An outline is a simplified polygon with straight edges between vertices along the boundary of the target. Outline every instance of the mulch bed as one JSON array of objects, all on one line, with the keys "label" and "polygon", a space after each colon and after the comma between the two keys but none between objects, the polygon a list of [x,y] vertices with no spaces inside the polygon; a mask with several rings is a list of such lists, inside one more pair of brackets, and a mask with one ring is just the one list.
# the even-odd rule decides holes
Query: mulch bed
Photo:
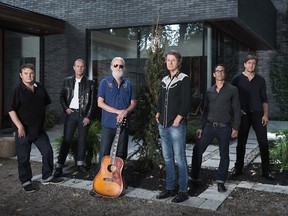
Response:
[{"label": "mulch bed", "polygon": [[[127,186],[145,189],[153,191],[162,191],[165,187],[165,170],[160,168],[161,167],[156,167],[148,172],[142,172],[135,167],[135,162],[131,161],[127,161],[123,174],[124,173]],[[267,180],[261,176],[261,164],[257,163],[250,163],[243,171],[243,175],[240,176],[232,180],[243,181],[256,182],[266,184],[281,185],[288,186],[288,171],[281,172],[277,171],[276,167],[272,166],[272,172],[276,178],[275,180]],[[217,175],[217,170],[202,169],[200,175],[201,181],[197,183],[197,187],[192,187],[191,183],[189,193],[190,196],[197,196],[204,191],[215,182]],[[96,175],[97,166],[94,163],[85,174],[79,174],[76,172],[65,174],[65,177],[81,179],[88,180],[93,180]],[[232,179],[229,175],[228,180]]]}]

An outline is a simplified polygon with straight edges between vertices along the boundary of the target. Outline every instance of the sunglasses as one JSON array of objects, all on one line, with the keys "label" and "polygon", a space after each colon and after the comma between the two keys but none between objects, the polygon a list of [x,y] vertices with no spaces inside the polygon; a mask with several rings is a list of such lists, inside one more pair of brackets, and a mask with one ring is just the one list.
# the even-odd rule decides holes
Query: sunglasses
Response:
[{"label": "sunglasses", "polygon": [[119,66],[120,69],[123,69],[124,67],[124,65],[120,65],[116,64],[115,63],[114,68],[117,68]]}]

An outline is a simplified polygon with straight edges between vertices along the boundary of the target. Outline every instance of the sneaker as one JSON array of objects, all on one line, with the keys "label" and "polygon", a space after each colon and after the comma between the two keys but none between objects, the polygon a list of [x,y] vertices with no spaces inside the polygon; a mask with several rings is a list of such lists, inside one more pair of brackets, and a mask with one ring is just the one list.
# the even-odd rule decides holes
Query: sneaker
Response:
[{"label": "sneaker", "polygon": [[45,185],[48,184],[59,184],[65,181],[63,180],[65,179],[57,178],[53,177],[52,179],[48,180],[42,180],[42,182],[41,183]]},{"label": "sneaker", "polygon": [[174,203],[178,203],[182,202],[186,200],[188,200],[189,197],[188,197],[187,193],[183,192],[178,192],[177,196],[172,199],[173,204]]},{"label": "sneaker", "polygon": [[32,184],[31,184],[29,184],[23,187],[23,188],[27,193],[31,193],[37,190],[36,189]]},{"label": "sneaker", "polygon": [[54,173],[54,177],[57,178],[62,176],[63,174],[62,168],[56,168]]}]

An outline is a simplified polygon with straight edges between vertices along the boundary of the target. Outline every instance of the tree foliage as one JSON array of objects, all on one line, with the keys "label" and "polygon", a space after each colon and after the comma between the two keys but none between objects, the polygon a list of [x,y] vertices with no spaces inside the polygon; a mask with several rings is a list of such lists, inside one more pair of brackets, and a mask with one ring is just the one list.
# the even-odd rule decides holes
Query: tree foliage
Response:
[{"label": "tree foliage", "polygon": [[139,164],[141,164],[141,168],[143,171],[151,169],[156,165],[162,164],[161,145],[159,139],[159,134],[158,127],[157,123],[155,119],[157,105],[159,96],[160,82],[163,76],[163,49],[157,43],[156,46],[152,47],[147,50],[147,58],[144,71],[144,82],[139,88],[136,94],[137,106],[133,115],[132,120],[132,126],[134,129],[134,135],[133,139],[136,143],[136,151],[129,157],[137,156]]},{"label": "tree foliage", "polygon": [[275,142],[275,144],[272,149],[271,147],[270,154],[272,162],[278,166],[280,170],[280,172],[288,170],[288,129],[282,131],[278,131],[276,135],[277,139]]}]

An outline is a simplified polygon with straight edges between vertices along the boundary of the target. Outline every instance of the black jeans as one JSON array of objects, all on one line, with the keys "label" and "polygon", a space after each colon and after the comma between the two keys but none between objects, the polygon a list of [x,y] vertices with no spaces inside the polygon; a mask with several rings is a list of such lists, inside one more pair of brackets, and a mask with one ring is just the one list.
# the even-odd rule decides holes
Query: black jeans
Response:
[{"label": "black jeans", "polygon": [[16,153],[18,162],[18,166],[19,178],[23,187],[31,183],[32,175],[30,160],[31,146],[33,142],[39,150],[42,156],[42,179],[47,179],[52,176],[53,168],[53,150],[51,146],[49,138],[46,132],[43,131],[43,132],[36,137],[35,138],[34,136],[32,141],[28,133],[25,138],[19,138],[18,136],[18,132],[16,131],[15,135],[16,149]]},{"label": "black jeans", "polygon": [[[101,140],[99,158],[99,163],[97,168],[97,172],[100,170],[102,158],[107,155],[110,155],[111,151],[111,149],[116,133],[117,128],[109,128],[102,125],[101,134]],[[125,161],[127,157],[128,145],[129,133],[129,129],[127,128],[122,128],[119,137],[119,142],[117,148],[116,156],[121,158]]]},{"label": "black jeans", "polygon": [[84,161],[85,157],[86,149],[87,142],[86,142],[89,129],[89,125],[85,126],[83,126],[83,117],[79,115],[79,112],[75,111],[68,115],[67,115],[65,120],[64,127],[64,139],[61,145],[59,154],[58,159],[58,163],[56,167],[58,167],[62,168],[66,160],[66,158],[69,152],[71,144],[72,144],[74,134],[77,128],[78,128],[78,141],[77,146],[76,159],[77,165],[84,165]]},{"label": "black jeans", "polygon": [[229,165],[230,161],[229,154],[229,148],[231,133],[231,128],[230,126],[222,127],[215,127],[210,123],[206,123],[202,133],[202,137],[197,141],[193,149],[192,163],[192,167],[191,171],[190,176],[192,179],[196,180],[199,178],[199,174],[201,169],[202,159],[203,154],[213,139],[216,138],[219,144],[220,158],[220,162],[218,168],[217,182],[221,182],[223,183],[225,182],[227,178]]},{"label": "black jeans", "polygon": [[238,135],[238,141],[236,149],[236,153],[237,155],[236,157],[235,170],[241,172],[244,166],[244,160],[246,148],[246,145],[250,129],[252,125],[252,127],[255,132],[257,139],[260,151],[262,166],[262,173],[266,175],[269,171],[270,162],[269,159],[269,151],[268,146],[267,131],[267,127],[262,125],[262,122],[263,112],[247,112],[246,114],[241,116],[241,122]]}]

